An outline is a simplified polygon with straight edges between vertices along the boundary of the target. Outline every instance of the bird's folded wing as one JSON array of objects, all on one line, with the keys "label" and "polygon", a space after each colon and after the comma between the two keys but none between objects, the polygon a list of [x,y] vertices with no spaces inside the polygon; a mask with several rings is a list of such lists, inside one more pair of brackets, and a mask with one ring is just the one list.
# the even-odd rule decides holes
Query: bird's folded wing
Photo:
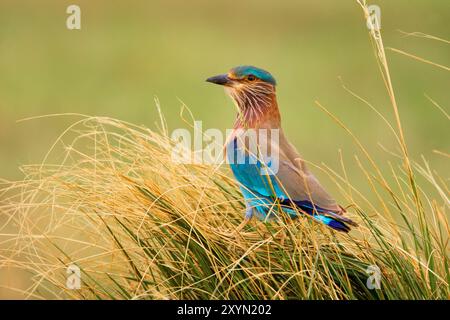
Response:
[{"label": "bird's folded wing", "polygon": [[[270,156],[264,157],[265,163],[248,163],[235,165],[231,165],[233,172],[243,187],[258,195],[269,197],[275,197],[283,200],[290,199],[296,202],[308,202],[322,209],[329,210],[333,212],[339,213],[343,210],[338,206],[336,202],[324,189],[313,174],[309,172],[300,156],[293,146],[289,143],[281,132],[278,144],[270,140],[259,139],[259,144],[266,143],[270,144]],[[261,167],[265,165],[273,165],[274,161],[278,161],[278,166],[272,175],[267,175],[261,174]],[[246,157],[252,157],[252,155],[245,154]],[[239,149],[237,152],[246,152]],[[257,160],[261,160],[260,156]]]}]

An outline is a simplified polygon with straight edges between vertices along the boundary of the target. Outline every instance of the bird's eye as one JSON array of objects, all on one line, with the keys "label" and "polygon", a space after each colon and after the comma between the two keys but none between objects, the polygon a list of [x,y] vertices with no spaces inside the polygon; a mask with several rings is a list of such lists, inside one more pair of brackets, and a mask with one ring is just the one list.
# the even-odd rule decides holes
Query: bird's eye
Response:
[{"label": "bird's eye", "polygon": [[253,75],[248,75],[247,78],[248,81],[253,81],[257,78]]}]

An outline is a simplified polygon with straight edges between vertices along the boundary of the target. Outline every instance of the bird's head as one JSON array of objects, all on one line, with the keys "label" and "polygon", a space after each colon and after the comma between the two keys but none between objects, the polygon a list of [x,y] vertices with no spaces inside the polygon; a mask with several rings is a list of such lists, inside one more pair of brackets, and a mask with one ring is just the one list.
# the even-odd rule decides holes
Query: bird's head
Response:
[{"label": "bird's head", "polygon": [[254,118],[264,113],[273,106],[276,107],[275,89],[276,81],[274,77],[268,72],[262,69],[252,66],[239,66],[232,69],[228,73],[210,77],[205,81],[224,86],[226,91],[236,103],[239,109],[245,118]]}]

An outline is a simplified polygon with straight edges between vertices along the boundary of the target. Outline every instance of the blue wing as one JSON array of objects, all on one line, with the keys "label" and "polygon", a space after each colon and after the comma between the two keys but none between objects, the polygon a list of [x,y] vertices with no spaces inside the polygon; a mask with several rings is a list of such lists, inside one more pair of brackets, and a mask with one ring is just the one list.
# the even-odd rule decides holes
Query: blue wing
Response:
[{"label": "blue wing", "polygon": [[[239,149],[235,137],[228,147],[232,152],[227,152],[229,163],[235,177],[241,184],[240,188],[248,206],[254,209],[254,211],[260,219],[270,218],[277,213],[280,209],[291,217],[297,217],[299,212],[305,213],[311,215],[314,219],[323,223],[337,230],[348,232],[350,229],[345,223],[353,224],[351,220],[338,215],[333,211],[321,207],[308,200],[302,199],[292,199],[286,192],[284,186],[277,175],[272,175],[262,174],[271,163],[272,159],[268,156],[263,164],[257,157]],[[241,161],[237,162],[239,156]]]}]

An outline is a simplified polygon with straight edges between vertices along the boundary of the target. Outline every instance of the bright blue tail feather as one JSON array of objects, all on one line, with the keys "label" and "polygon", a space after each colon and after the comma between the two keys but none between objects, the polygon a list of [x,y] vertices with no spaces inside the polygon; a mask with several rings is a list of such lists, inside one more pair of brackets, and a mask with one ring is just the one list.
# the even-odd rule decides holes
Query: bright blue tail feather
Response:
[{"label": "bright blue tail feather", "polygon": [[283,212],[287,214],[292,218],[298,218],[298,211],[310,215],[315,220],[326,225],[335,230],[343,232],[349,232],[350,228],[346,223],[346,219],[349,224],[355,224],[347,218],[341,217],[330,211],[314,205],[308,201],[298,201],[274,199],[261,196],[257,197],[246,189],[240,188],[249,206],[253,208],[258,218],[262,220],[273,217],[276,213],[277,204],[274,207],[274,202],[277,201],[281,207]]}]

